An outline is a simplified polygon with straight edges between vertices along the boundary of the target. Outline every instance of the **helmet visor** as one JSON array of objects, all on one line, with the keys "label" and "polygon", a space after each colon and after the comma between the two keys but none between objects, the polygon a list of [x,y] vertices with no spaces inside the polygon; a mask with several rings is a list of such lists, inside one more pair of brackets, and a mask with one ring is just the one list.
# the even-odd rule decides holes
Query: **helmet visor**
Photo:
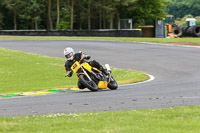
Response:
[{"label": "helmet visor", "polygon": [[64,56],[68,59],[72,56],[72,53],[70,53]]}]

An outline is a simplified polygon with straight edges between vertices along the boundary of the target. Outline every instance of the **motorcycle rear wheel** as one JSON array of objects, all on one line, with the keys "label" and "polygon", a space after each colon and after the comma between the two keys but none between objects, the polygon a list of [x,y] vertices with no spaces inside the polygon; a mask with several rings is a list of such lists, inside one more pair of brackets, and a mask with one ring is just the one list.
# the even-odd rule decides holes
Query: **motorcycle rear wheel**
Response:
[{"label": "motorcycle rear wheel", "polygon": [[117,83],[111,75],[110,83],[109,81],[108,86],[108,88],[112,90],[116,90],[118,88],[118,84]]},{"label": "motorcycle rear wheel", "polygon": [[80,75],[79,77],[80,81],[85,87],[94,92],[97,91],[98,91],[98,87],[94,81],[90,81],[86,75]]}]

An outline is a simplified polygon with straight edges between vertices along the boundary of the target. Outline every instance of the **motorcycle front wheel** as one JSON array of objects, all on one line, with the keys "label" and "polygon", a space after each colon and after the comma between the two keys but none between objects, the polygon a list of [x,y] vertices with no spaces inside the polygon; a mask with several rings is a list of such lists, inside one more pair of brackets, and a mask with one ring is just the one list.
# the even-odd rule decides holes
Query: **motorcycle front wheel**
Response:
[{"label": "motorcycle front wheel", "polygon": [[85,87],[94,92],[97,91],[98,91],[98,87],[94,81],[90,81],[86,75],[80,75],[79,77],[80,81]]}]

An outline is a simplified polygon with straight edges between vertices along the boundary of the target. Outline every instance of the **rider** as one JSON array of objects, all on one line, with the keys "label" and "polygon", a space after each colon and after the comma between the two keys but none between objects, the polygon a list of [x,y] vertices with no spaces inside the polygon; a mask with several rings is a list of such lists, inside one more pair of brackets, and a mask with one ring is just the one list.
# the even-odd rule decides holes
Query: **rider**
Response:
[{"label": "rider", "polygon": [[[66,76],[64,77],[71,77],[73,73],[71,69],[71,67],[74,63],[76,61],[81,61],[79,60],[84,59],[88,60],[92,57],[90,56],[85,54],[80,51],[81,52],[75,53],[74,50],[70,47],[68,47],[64,49],[64,54],[67,59],[64,66],[65,66],[66,72]],[[102,65],[100,65],[97,61],[93,60],[88,62],[91,66],[96,68],[103,72],[104,74],[108,75],[108,72],[104,69]],[[80,89],[84,89],[85,87],[81,84],[79,80],[78,81],[78,86]]]}]

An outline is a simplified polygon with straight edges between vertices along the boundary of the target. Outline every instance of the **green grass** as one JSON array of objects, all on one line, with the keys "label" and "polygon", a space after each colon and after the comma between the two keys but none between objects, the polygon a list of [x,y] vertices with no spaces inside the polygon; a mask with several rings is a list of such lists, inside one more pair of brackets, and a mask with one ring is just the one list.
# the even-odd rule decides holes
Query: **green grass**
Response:
[{"label": "green grass", "polygon": [[[0,63],[1,61],[0,68],[0,94],[13,93],[44,90],[62,88],[77,87],[77,79],[75,75],[75,73],[72,78],[65,78],[65,72],[64,65],[65,59],[58,58],[54,58],[40,55],[27,53],[0,48]],[[119,84],[140,82],[141,81],[146,80],[149,78],[146,74],[139,72],[128,70],[124,70],[120,69],[112,68],[112,74]]]},{"label": "green grass", "polygon": [[[188,106],[186,107],[179,107],[163,109],[153,109],[121,111],[103,112],[63,114],[55,114],[36,116],[14,117],[0,117],[0,133],[6,133],[10,132],[17,133],[25,133],[29,132],[36,133],[45,132],[52,133],[81,133],[79,132],[96,133],[200,133],[200,106]],[[68,79],[63,78],[65,72],[63,67],[64,59],[46,57],[44,56],[2,49],[0,49],[0,93],[16,92],[46,89],[71,86],[77,83],[75,77]],[[47,38],[40,38],[45,40],[50,39],[80,39],[122,41],[148,42],[165,43],[184,42],[195,43],[196,45],[200,45],[200,38],[187,38],[169,39],[147,38],[123,38],[91,37],[67,37],[63,38],[57,37],[49,37]],[[145,74],[132,71],[113,68],[113,73],[118,82],[136,82],[137,75],[148,78]],[[29,40],[37,39],[39,38],[17,38],[17,40]],[[15,38],[0,38],[0,40],[16,40]],[[122,76],[125,72],[128,76]],[[131,81],[128,79],[133,79],[136,81]],[[119,78],[123,77],[124,81]]]},{"label": "green grass", "polygon": [[11,132],[20,132],[28,133],[26,132],[33,133],[37,132],[52,133],[54,132],[59,133],[78,133],[82,132],[91,133],[148,133],[200,133],[200,106],[189,106],[187,107],[180,107],[161,109],[148,109],[142,110],[144,109],[125,111],[99,112],[88,113],[60,114],[54,114],[37,116],[15,117],[0,117],[0,132],[4,133]]},{"label": "green grass", "polygon": [[162,43],[192,43],[197,45],[200,46],[200,38],[196,37],[198,38],[169,38],[171,39],[163,38],[142,38],[126,37],[32,37],[26,36],[28,37],[16,38],[0,38],[0,40],[53,40],[51,39],[55,40],[59,40],[63,39],[66,40],[70,39],[77,40],[81,39],[82,40],[99,40],[116,41],[120,41],[137,42],[145,42]]}]

